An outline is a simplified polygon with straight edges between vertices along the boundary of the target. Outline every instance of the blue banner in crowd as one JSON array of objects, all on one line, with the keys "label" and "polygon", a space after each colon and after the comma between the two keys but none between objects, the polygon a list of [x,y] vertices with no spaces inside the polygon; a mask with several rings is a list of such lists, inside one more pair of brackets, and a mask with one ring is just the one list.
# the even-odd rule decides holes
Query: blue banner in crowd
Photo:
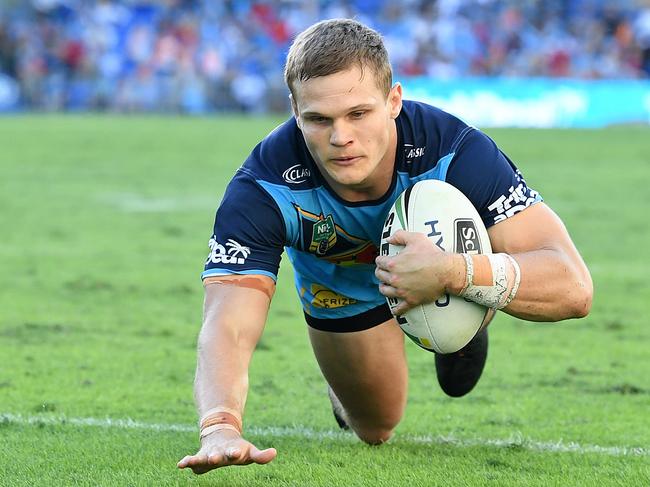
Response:
[{"label": "blue banner in crowd", "polygon": [[0,72],[0,112],[16,109],[19,102],[19,88],[16,81]]},{"label": "blue banner in crowd", "polygon": [[427,102],[453,114],[470,124],[480,127],[575,127],[594,128],[617,124],[641,123],[650,125],[650,81],[632,80],[582,80],[479,78],[436,80],[418,77],[401,80],[404,87],[405,98]]}]

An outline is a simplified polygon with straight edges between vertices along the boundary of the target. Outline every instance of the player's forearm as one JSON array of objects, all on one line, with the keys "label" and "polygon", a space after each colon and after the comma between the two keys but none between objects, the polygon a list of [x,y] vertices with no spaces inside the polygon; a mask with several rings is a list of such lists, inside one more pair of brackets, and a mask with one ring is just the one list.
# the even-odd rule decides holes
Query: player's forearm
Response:
[{"label": "player's forearm", "polygon": [[250,345],[241,342],[228,330],[221,330],[202,332],[199,338],[197,366],[194,390],[199,416],[203,416],[208,410],[217,407],[224,407],[236,410],[242,415],[246,399],[248,388],[248,367],[252,350]]},{"label": "player's forearm", "polygon": [[223,407],[235,410],[241,414],[245,405],[248,388],[248,369],[252,354],[262,333],[269,305],[269,297],[256,290],[243,289],[230,285],[213,284],[206,287],[206,299],[204,313],[204,321],[198,341],[198,356],[195,383],[195,396],[200,416],[212,408]]},{"label": "player's forearm", "polygon": [[[577,252],[573,253],[562,250],[543,249],[510,255],[519,267],[519,285],[515,284],[517,273],[507,257],[504,261],[508,268],[506,274],[507,280],[504,286],[496,289],[507,289],[504,298],[511,292],[514,298],[501,309],[507,313],[520,318],[533,321],[555,321],[586,316],[591,306],[592,284],[589,273]],[[485,256],[469,256],[472,260],[471,280],[473,284],[478,284],[486,290],[480,293],[466,293],[468,272],[465,258],[458,254],[449,254],[450,266],[449,279],[446,289],[453,294],[462,296],[488,306],[492,305],[482,302],[491,291],[487,288],[493,281],[496,269],[491,269],[491,261]],[[477,301],[476,296],[482,298]]]},{"label": "player's forearm", "polygon": [[[589,273],[578,254],[568,255],[562,250],[545,249],[510,255],[514,262],[504,255],[507,280],[498,286],[491,286],[498,269],[491,268],[491,261],[485,256],[472,256],[472,283],[481,285],[487,292],[467,292],[467,266],[464,258],[457,254],[452,257],[453,265],[447,290],[490,307],[493,305],[482,302],[491,291],[488,287],[498,289],[507,289],[504,297],[512,293],[513,299],[497,307],[507,313],[520,318],[533,321],[555,321],[586,316],[591,306],[592,284]],[[519,283],[515,284],[517,274],[520,276]],[[519,268],[518,273],[514,267],[515,263]]]},{"label": "player's forearm", "polygon": [[590,275],[579,256],[568,256],[564,252],[555,250],[539,250],[513,255],[520,267],[521,273],[521,282],[515,298],[503,311],[517,317],[533,321],[557,321],[570,318],[578,318],[586,316],[590,310],[593,290],[593,286]]},{"label": "player's forearm", "polygon": [[558,321],[563,319],[583,317],[589,312],[593,293],[593,285],[588,269],[559,217],[544,203],[538,203],[493,226],[488,229],[493,253],[506,253],[514,258],[520,269],[520,283],[515,297],[503,310],[512,315],[532,321]]}]

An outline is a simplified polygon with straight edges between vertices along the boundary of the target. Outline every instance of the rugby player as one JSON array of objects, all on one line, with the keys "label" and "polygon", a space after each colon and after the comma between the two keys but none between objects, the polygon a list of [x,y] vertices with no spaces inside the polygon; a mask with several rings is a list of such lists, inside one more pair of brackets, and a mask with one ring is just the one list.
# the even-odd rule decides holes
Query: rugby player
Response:
[{"label": "rugby player", "polygon": [[[283,249],[292,263],[313,350],[326,381],[337,422],[371,445],[387,441],[404,413],[407,394],[407,370],[403,334],[389,311],[385,297],[403,298],[398,313],[451,292],[488,306],[531,321],[553,321],[586,316],[592,303],[592,282],[588,271],[559,217],[530,189],[512,161],[485,134],[444,112],[426,104],[403,100],[401,85],[393,82],[386,50],[378,33],[353,20],[338,19],[319,22],[297,36],[287,57],[285,75],[294,115],[258,144],[229,184],[216,215],[209,256],[202,276],[205,289],[204,319],[198,342],[195,396],[200,418],[200,450],[177,463],[199,474],[223,466],[271,462],[276,456],[275,448],[260,450],[242,436],[242,416],[247,396],[249,361],[264,328]],[[461,190],[477,209],[488,230],[495,257],[449,253],[436,248],[424,235],[400,231],[391,240],[406,247],[397,257],[377,256],[380,234],[388,210],[401,192],[421,179],[442,179]],[[487,356],[487,330],[483,330],[459,353],[435,356],[436,373],[444,393],[457,398],[469,392],[479,379]]]}]

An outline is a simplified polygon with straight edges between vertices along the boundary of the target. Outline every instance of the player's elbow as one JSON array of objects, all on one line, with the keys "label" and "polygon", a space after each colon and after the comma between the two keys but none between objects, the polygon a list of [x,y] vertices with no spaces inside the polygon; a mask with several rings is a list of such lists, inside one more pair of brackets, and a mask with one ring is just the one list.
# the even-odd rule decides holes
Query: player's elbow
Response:
[{"label": "player's elbow", "polygon": [[589,286],[583,289],[576,301],[574,312],[576,318],[581,318],[586,317],[589,313],[591,309],[593,298],[593,287]]},{"label": "player's elbow", "polygon": [[591,280],[578,281],[575,286],[574,290],[566,295],[568,297],[565,310],[568,315],[567,318],[582,318],[587,316],[591,309],[593,298],[593,286]]}]

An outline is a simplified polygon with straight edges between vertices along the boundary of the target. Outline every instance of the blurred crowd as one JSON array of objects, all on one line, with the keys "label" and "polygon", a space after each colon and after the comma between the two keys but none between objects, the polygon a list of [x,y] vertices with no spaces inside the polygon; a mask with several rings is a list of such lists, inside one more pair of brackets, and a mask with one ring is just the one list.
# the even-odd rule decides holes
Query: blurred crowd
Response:
[{"label": "blurred crowd", "polygon": [[351,16],[379,30],[384,36],[397,78],[422,75],[437,78],[482,76],[604,78],[650,78],[650,0],[520,0],[158,0],[3,0],[0,4],[0,77],[17,87],[20,106],[38,110],[166,111],[188,113],[223,111],[258,112],[287,109],[287,98],[282,76],[284,58],[294,35],[319,19]]}]

